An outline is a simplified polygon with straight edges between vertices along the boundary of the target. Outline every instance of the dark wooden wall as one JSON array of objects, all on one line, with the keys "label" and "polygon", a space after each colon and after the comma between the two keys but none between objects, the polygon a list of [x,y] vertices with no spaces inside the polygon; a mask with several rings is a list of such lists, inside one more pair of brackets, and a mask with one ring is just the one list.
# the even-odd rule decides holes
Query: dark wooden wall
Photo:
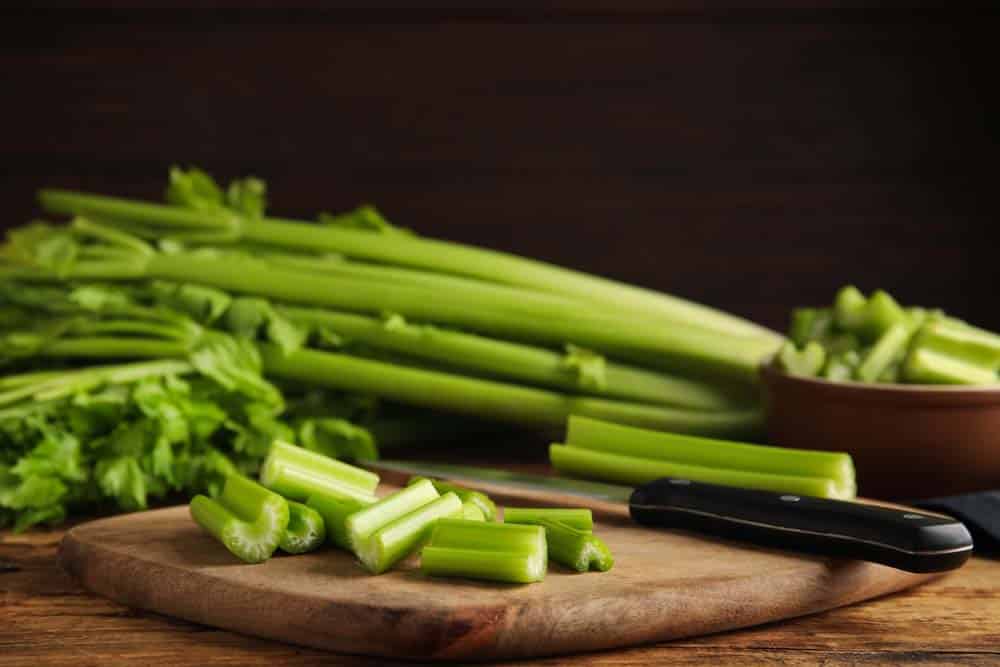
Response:
[{"label": "dark wooden wall", "polygon": [[827,301],[842,282],[890,289],[906,301],[937,305],[1000,329],[997,288],[996,143],[986,123],[994,111],[985,93],[996,84],[988,65],[993,19],[966,14],[792,10],[658,13],[637,7],[615,15],[557,10],[457,15],[446,11],[299,13],[288,19],[275,11],[152,12],[7,14],[0,17],[0,137],[2,225],[14,225],[34,215],[33,191],[44,184],[158,198],[169,163],[197,163],[225,178],[250,173],[268,178],[275,212],[305,216],[372,200],[395,221],[424,233],[509,250],[685,295],[782,328],[790,306]]}]

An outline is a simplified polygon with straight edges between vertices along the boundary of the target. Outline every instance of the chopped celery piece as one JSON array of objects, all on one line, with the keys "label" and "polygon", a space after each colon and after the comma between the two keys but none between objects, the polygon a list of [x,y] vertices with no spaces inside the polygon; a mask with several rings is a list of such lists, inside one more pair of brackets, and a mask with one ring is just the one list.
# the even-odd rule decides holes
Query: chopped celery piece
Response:
[{"label": "chopped celery piece", "polygon": [[858,338],[855,334],[847,333],[828,336],[818,341],[823,346],[827,353],[828,358],[833,355],[840,355],[852,352],[856,353],[861,348],[861,344]]},{"label": "chopped celery piece", "polygon": [[317,494],[364,499],[373,495],[379,479],[377,475],[366,470],[282,441],[275,441],[261,469],[260,478],[262,484],[288,498],[300,501]]},{"label": "chopped celery piece", "polygon": [[485,520],[492,521],[496,519],[496,506],[490,498],[484,493],[453,484],[444,481],[418,476],[413,476],[408,482],[408,486],[420,481],[426,479],[432,483],[440,495],[449,492],[455,493],[463,503],[472,503],[478,506],[484,515]]},{"label": "chopped celery piece", "polygon": [[846,353],[831,355],[828,358],[827,363],[822,373],[823,378],[835,381],[848,381],[852,379],[856,368],[860,361],[860,355],[855,351],[852,350]]},{"label": "chopped celery piece", "polygon": [[903,355],[911,333],[906,323],[897,323],[890,326],[866,354],[855,372],[855,378],[863,382],[874,382],[895,362]]},{"label": "chopped celery piece", "polygon": [[579,508],[538,508],[504,507],[504,522],[509,523],[537,524],[543,520],[557,521],[576,529],[586,531],[590,531],[594,528],[591,509]]},{"label": "chopped celery piece", "polygon": [[307,505],[317,511],[323,518],[326,530],[326,538],[328,542],[344,549],[351,549],[346,526],[346,519],[354,513],[378,501],[374,496],[369,499],[343,498],[320,495],[313,495],[308,498]]},{"label": "chopped celery piece", "polygon": [[692,410],[602,398],[570,395],[543,389],[425,369],[381,362],[347,355],[305,348],[286,354],[273,345],[263,344],[260,350],[266,373],[282,379],[377,396],[403,403],[531,426],[561,426],[569,414],[582,414],[650,427],[720,436],[744,435],[759,431],[762,425],[762,413],[756,409],[714,411]]},{"label": "chopped celery piece", "polygon": [[542,519],[536,523],[545,529],[549,558],[561,564],[581,572],[586,572],[590,570],[605,571],[610,570],[614,562],[613,556],[604,542],[587,530],[578,529],[557,520]]},{"label": "chopped celery piece", "polygon": [[319,512],[303,504],[292,501],[287,501],[289,510],[289,520],[285,531],[279,544],[280,548],[287,553],[296,554],[306,553],[316,549],[323,544],[326,537],[325,521]]},{"label": "chopped celery piece", "polygon": [[439,494],[429,480],[423,480],[383,498],[375,503],[348,516],[345,523],[350,548],[359,555],[367,538],[382,527],[399,518],[438,498]]},{"label": "chopped celery piece", "polygon": [[432,546],[476,549],[526,553],[536,553],[540,545],[544,548],[544,532],[531,525],[488,522],[470,522],[458,519],[443,519],[438,521],[432,532],[430,542]]},{"label": "chopped celery piece", "polygon": [[938,353],[968,364],[996,371],[1000,366],[1000,336],[955,320],[934,320],[926,323],[919,331],[914,341],[914,347],[933,350]]},{"label": "chopped celery piece", "polygon": [[837,327],[846,331],[856,332],[863,326],[865,318],[865,309],[867,300],[863,293],[854,286],[845,286],[836,293],[834,304],[834,316]]},{"label": "chopped celery piece", "polygon": [[721,468],[715,468],[621,455],[552,443],[550,447],[550,462],[558,471],[569,475],[632,485],[638,485],[664,477],[673,477],[708,483],[773,491],[777,492],[837,499],[849,499],[855,497],[856,491],[854,484],[845,484],[831,478],[754,472]]},{"label": "chopped celery piece", "polygon": [[789,337],[796,346],[801,347],[810,341],[820,339],[827,336],[833,324],[833,315],[829,308],[798,308],[793,311]]},{"label": "chopped celery piece", "polygon": [[934,350],[918,347],[910,352],[902,367],[902,374],[906,381],[913,383],[983,385],[1000,382],[996,372],[940,353]]},{"label": "chopped celery piece", "polygon": [[267,560],[276,550],[289,522],[289,508],[285,499],[254,482],[239,475],[231,475],[226,478],[222,493],[217,500],[198,494],[190,502],[190,512],[195,522],[217,539],[235,556],[248,563],[258,563]]},{"label": "chopped celery piece", "polygon": [[462,501],[453,493],[449,492],[386,524],[362,541],[357,553],[362,564],[372,574],[381,574],[405,557],[427,538],[430,531],[436,521],[443,518],[461,517],[463,510]]},{"label": "chopped celery piece", "polygon": [[818,375],[825,362],[826,353],[822,345],[814,341],[809,341],[801,350],[796,348],[791,342],[786,342],[780,349],[775,360],[779,368],[791,375],[810,377]]},{"label": "chopped celery piece", "polygon": [[477,521],[486,521],[485,515],[479,505],[472,502],[464,502],[462,505],[463,508],[462,513],[462,518],[466,520]]},{"label": "chopped celery piece", "polygon": [[605,422],[584,417],[572,416],[568,422],[566,441],[569,447],[600,451],[643,459],[659,460],[709,468],[734,469],[739,471],[833,479],[846,489],[855,486],[855,469],[851,456],[846,453],[767,446],[719,440],[655,431]]},{"label": "chopped celery piece", "polygon": [[877,340],[896,324],[908,324],[909,320],[905,312],[892,296],[882,290],[876,290],[869,298],[865,307],[863,321],[860,327],[860,333],[869,340]]},{"label": "chopped celery piece", "polygon": [[540,526],[445,519],[440,519],[431,532],[430,543],[421,552],[421,568],[425,573],[435,576],[454,576],[517,583],[529,583],[543,580],[547,569],[547,545],[544,527]]}]

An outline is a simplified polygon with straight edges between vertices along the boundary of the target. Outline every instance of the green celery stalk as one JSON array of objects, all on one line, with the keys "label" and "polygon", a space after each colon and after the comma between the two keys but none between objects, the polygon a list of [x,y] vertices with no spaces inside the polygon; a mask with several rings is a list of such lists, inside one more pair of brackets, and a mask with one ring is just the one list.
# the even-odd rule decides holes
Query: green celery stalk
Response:
[{"label": "green celery stalk", "polygon": [[853,286],[845,286],[838,291],[835,297],[833,309],[836,324],[840,329],[850,332],[857,332],[863,327],[865,319],[865,311],[867,299],[862,292]]},{"label": "green celery stalk", "polygon": [[798,347],[803,347],[810,341],[823,338],[828,335],[833,324],[833,315],[830,309],[822,308],[799,308],[792,311],[792,321],[789,332],[789,339]]},{"label": "green celery stalk", "polygon": [[724,436],[758,433],[761,426],[761,414],[756,410],[713,412],[686,410],[598,398],[572,397],[545,390],[421,369],[406,367],[334,353],[303,349],[285,354],[272,345],[261,345],[260,350],[266,373],[278,378],[368,394],[415,405],[526,425],[562,426],[571,413],[666,430]]},{"label": "green celery stalk", "polygon": [[443,518],[455,518],[463,516],[463,504],[455,494],[449,492],[388,523],[377,530],[364,540],[358,550],[359,559],[364,567],[373,574],[380,574],[386,571],[416,548],[425,540],[436,521]]},{"label": "green celery stalk", "polygon": [[912,350],[905,359],[901,371],[903,378],[910,383],[978,385],[994,384],[1000,382],[997,372],[941,353],[935,350],[919,347]]},{"label": "green celery stalk", "polygon": [[817,376],[825,364],[826,352],[822,345],[815,341],[809,341],[801,350],[797,349],[793,343],[787,342],[779,349],[775,362],[779,368],[791,375],[810,377]]},{"label": "green celery stalk", "polygon": [[[861,358],[855,353],[852,354],[833,354],[829,355],[826,365],[822,373],[823,378],[834,381],[850,381],[853,377],[855,369]],[[854,363],[850,362],[851,358],[855,358]]]},{"label": "green celery stalk", "polygon": [[561,523],[577,530],[586,531],[593,531],[593,520],[591,510],[583,508],[539,508],[505,507],[503,519],[505,523],[524,524],[534,524],[539,525],[542,520],[555,521]]},{"label": "green celery stalk", "polygon": [[423,476],[414,476],[409,479],[407,484],[410,485],[426,480],[431,482],[439,494],[451,493],[455,493],[463,503],[471,503],[478,506],[484,516],[485,520],[491,521],[495,520],[497,514],[496,505],[486,494],[440,480],[422,477]]},{"label": "green celery stalk", "polygon": [[1000,366],[1000,335],[968,325],[960,321],[949,319],[938,319],[925,323],[919,330],[914,340],[914,346],[935,351],[941,354],[972,365],[996,371]]},{"label": "green celery stalk", "polygon": [[311,308],[285,307],[280,311],[294,322],[314,327],[321,326],[351,341],[463,370],[483,374],[489,377],[505,378],[576,393],[625,399],[705,410],[734,408],[734,399],[714,384],[669,375],[619,363],[596,356],[584,367],[571,365],[574,360],[573,351],[563,354],[547,348],[499,340],[482,336],[424,325],[411,324],[400,318],[386,320],[362,315]]},{"label": "green celery stalk", "polygon": [[[371,395],[423,407],[522,425],[561,427],[571,413],[664,430],[724,437],[743,437],[758,434],[762,428],[762,414],[756,409],[713,411],[692,410],[609,399],[573,396],[542,389],[464,376],[433,370],[408,367],[342,354],[303,348],[287,354],[272,344],[260,344],[259,349],[267,376],[287,381],[299,382]],[[38,351],[42,356],[58,344],[60,356],[98,355],[103,344],[81,339],[60,341]],[[128,338],[108,348],[118,352],[129,348]],[[142,346],[135,346],[136,355],[143,351]]]},{"label": "green celery stalk", "polygon": [[452,576],[517,583],[529,583],[541,581],[546,573],[548,556],[545,530],[541,526],[445,519],[437,521],[432,531],[429,544],[421,552],[421,570],[432,576]]},{"label": "green celery stalk", "polygon": [[860,328],[860,333],[869,340],[877,340],[893,326],[897,324],[909,324],[909,319],[906,313],[893,297],[883,290],[875,290],[868,299],[865,307],[863,321]]},{"label": "green celery stalk", "polygon": [[888,330],[881,336],[863,358],[855,373],[855,378],[863,382],[876,382],[881,375],[897,360],[904,354],[908,342],[912,334],[906,323],[899,322],[890,326]]},{"label": "green celery stalk", "polygon": [[260,479],[262,484],[288,498],[300,501],[317,494],[331,495],[335,497],[348,497],[365,500],[373,495],[379,479],[378,475],[366,470],[282,441],[275,441],[261,468]]},{"label": "green celery stalk", "polygon": [[[422,321],[441,323],[497,336],[560,345],[570,341],[612,355],[639,357],[663,369],[728,375],[748,380],[755,380],[758,364],[778,347],[772,338],[746,338],[731,334],[718,333],[684,321],[665,325],[613,311],[606,314],[573,300],[538,300],[523,294],[502,295],[494,292],[475,295],[458,292],[443,297],[437,290],[415,285],[397,285],[343,277],[331,277],[273,267],[255,260],[239,258],[224,262],[187,255],[160,254],[145,258],[144,277],[200,284],[295,303],[372,313],[393,312]],[[74,275],[82,263],[71,269]]]},{"label": "green celery stalk", "polygon": [[368,232],[269,218],[246,223],[231,212],[200,211],[60,190],[44,190],[38,194],[43,207],[49,211],[136,223],[137,227],[159,226],[164,232],[208,233],[255,243],[310,252],[331,252],[383,264],[392,264],[473,277],[504,284],[518,285],[541,291],[574,296],[595,304],[610,305],[635,312],[646,312],[667,320],[698,322],[702,327],[721,333],[780,341],[780,337],[764,328],[746,321],[682,299],[505,253],[442,241],[402,235],[373,235]]},{"label": "green celery stalk", "polygon": [[462,518],[466,520],[477,521],[486,521],[486,517],[479,505],[469,501],[463,503]]},{"label": "green celery stalk", "polygon": [[344,549],[351,549],[346,526],[346,519],[354,513],[377,502],[375,496],[368,500],[352,498],[341,498],[317,494],[309,497],[306,504],[318,512],[323,518],[326,531],[326,538],[329,543]]},{"label": "green celery stalk", "polygon": [[850,489],[855,487],[855,469],[851,456],[846,453],[757,445],[655,431],[605,422],[574,415],[568,421],[566,440],[568,446],[638,458],[665,461],[709,468],[731,469],[739,471],[833,479],[839,486]]},{"label": "green celery stalk", "polygon": [[557,444],[550,445],[550,461],[557,470],[568,475],[632,485],[638,485],[665,477],[673,477],[708,483],[773,491],[783,493],[841,499],[849,499],[854,497],[856,489],[843,486],[833,479],[820,477],[785,475],[700,466],[627,456]]},{"label": "green celery stalk", "polygon": [[545,529],[549,558],[561,564],[580,572],[595,570],[603,572],[611,569],[615,560],[606,544],[589,531],[577,529],[557,520],[542,519],[536,523]]},{"label": "green celery stalk", "polygon": [[303,504],[292,501],[287,501],[289,510],[289,519],[287,527],[279,543],[279,547],[287,553],[296,554],[306,553],[317,549],[326,539],[325,523],[321,514],[314,509]]},{"label": "green celery stalk", "polygon": [[373,504],[349,515],[344,522],[350,548],[360,557],[364,549],[367,538],[384,526],[437,499],[439,495],[430,481],[423,481],[407,487],[385,497]]},{"label": "green celery stalk", "polygon": [[289,510],[287,502],[280,496],[239,475],[230,475],[226,479],[222,494],[215,500],[203,495],[195,495],[190,504],[190,512],[195,522],[224,545],[235,556],[248,563],[258,563],[267,560],[276,550],[289,522]]}]

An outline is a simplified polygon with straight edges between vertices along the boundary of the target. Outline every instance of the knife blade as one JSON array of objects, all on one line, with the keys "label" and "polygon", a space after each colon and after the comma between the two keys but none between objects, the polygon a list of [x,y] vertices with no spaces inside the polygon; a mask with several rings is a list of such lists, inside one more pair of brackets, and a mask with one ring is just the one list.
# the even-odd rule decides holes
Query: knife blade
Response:
[{"label": "knife blade", "polygon": [[633,488],[626,486],[463,465],[384,460],[365,462],[368,468],[438,478],[472,487],[480,485],[560,494],[628,505],[631,519],[645,526],[683,530],[775,548],[823,556],[864,560],[918,573],[942,572],[960,567],[973,553],[973,541],[965,525],[953,518],[904,506],[889,506],[778,493],[703,483],[681,478],[664,478]]}]

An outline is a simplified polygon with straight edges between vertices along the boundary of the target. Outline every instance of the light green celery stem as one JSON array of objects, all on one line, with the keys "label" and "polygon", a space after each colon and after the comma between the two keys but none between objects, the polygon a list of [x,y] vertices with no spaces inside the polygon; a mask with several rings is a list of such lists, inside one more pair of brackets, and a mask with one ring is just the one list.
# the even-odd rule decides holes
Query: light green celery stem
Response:
[{"label": "light green celery stem", "polygon": [[377,396],[415,405],[526,425],[562,427],[570,414],[580,414],[608,420],[671,431],[723,436],[745,435],[760,432],[761,414],[755,410],[716,412],[687,410],[605,399],[566,396],[552,391],[422,369],[399,366],[376,361],[309,349],[301,349],[286,355],[274,346],[263,344],[260,348],[266,374],[279,379],[303,382]]},{"label": "light green celery stem", "polygon": [[278,495],[249,480],[238,475],[230,475],[226,480],[222,493],[216,501],[200,494],[191,500],[190,511],[193,519],[237,557],[249,563],[258,563],[268,559],[276,550],[289,522],[289,509],[286,501]]},{"label": "light green celery stem", "polygon": [[[671,408],[603,399],[568,396],[545,390],[429,370],[404,367],[335,353],[304,349],[286,355],[273,346],[263,344],[260,348],[267,374],[278,378],[374,395],[415,405],[517,424],[561,428],[570,414],[579,414],[663,430],[726,437],[745,437],[761,432],[762,418],[760,411],[750,409],[709,412]],[[118,339],[69,339],[54,342],[38,352],[54,356],[180,356],[184,347],[173,343]]]},{"label": "light green celery stem", "polygon": [[836,324],[841,329],[852,332],[858,332],[864,324],[865,310],[867,299],[862,292],[853,286],[845,286],[838,291],[835,297],[833,309]]},{"label": "light green celery stem", "polygon": [[893,297],[883,290],[877,290],[868,298],[864,311],[864,315],[860,333],[869,340],[875,340],[880,337],[894,325],[909,322],[908,317],[906,313]]},{"label": "light green celery stem", "polygon": [[360,556],[368,537],[387,524],[437,499],[440,496],[428,480],[404,488],[383,498],[371,505],[350,515],[346,520],[346,529],[351,549]]},{"label": "light green celery stem", "polygon": [[914,347],[932,350],[941,354],[972,365],[995,371],[1000,367],[1000,335],[952,320],[936,320],[925,323],[920,329],[913,342]]},{"label": "light green celery stem", "polygon": [[542,519],[536,523],[545,529],[549,559],[580,572],[586,572],[590,570],[608,571],[615,561],[608,547],[588,530],[581,530],[556,520]]},{"label": "light green celery stem", "polygon": [[553,443],[550,447],[550,462],[558,471],[574,476],[632,485],[638,485],[665,477],[673,477],[708,483],[773,491],[777,492],[840,499],[848,499],[854,497],[855,489],[840,485],[835,479],[819,477],[786,475],[744,471],[725,468],[715,468],[621,455]]},{"label": "light green celery stem", "polygon": [[501,551],[487,551],[449,547],[425,546],[421,553],[421,571],[430,576],[445,577],[454,577],[510,583],[519,583],[524,584],[542,581],[547,570],[547,565],[540,556],[534,554],[516,553]]},{"label": "light green celery stem", "polygon": [[793,343],[789,342],[784,343],[775,358],[775,364],[786,373],[797,376],[810,377],[818,375],[824,365],[826,357],[826,352],[822,345],[815,341],[808,341],[802,349],[797,349]]},{"label": "light green celery stem", "polygon": [[377,475],[366,470],[282,441],[275,441],[261,468],[260,475],[261,483],[288,498],[300,501],[317,494],[364,500],[373,495],[379,479]]},{"label": "light green celery stem", "polygon": [[29,398],[35,401],[47,401],[65,397],[106,383],[117,384],[136,382],[148,377],[162,377],[168,375],[182,375],[194,371],[193,367],[184,361],[168,359],[111,366],[97,366],[75,370],[65,370],[52,377],[28,375],[36,379],[24,381],[13,380],[9,381],[11,389],[0,393],[0,406],[6,406]]},{"label": "light green celery stem", "polygon": [[901,369],[904,380],[910,383],[968,385],[988,385],[1000,382],[1000,378],[995,371],[948,356],[932,349],[918,348],[912,349],[905,359]]},{"label": "light green celery stem", "polygon": [[441,519],[434,527],[430,540],[431,546],[475,549],[491,551],[504,551],[516,553],[536,553],[540,547],[544,549],[544,532],[531,525],[485,522],[470,522],[454,519]]},{"label": "light green celery stem", "polygon": [[438,498],[394,520],[380,528],[363,541],[358,553],[359,559],[364,567],[373,574],[382,574],[417,548],[425,541],[435,522],[442,518],[463,517],[463,504],[454,493],[446,493]]},{"label": "light green celery stem", "polygon": [[495,503],[485,494],[481,492],[472,490],[440,480],[427,478],[419,476],[415,476],[408,480],[407,485],[411,485],[426,479],[432,483],[439,494],[454,493],[464,503],[472,503],[479,507],[483,514],[486,520],[493,521],[496,517],[497,512]]},{"label": "light green celery stem", "polygon": [[462,503],[462,518],[466,520],[475,521],[486,521],[487,519],[480,506],[470,501]]},{"label": "light green celery stem", "polygon": [[101,337],[89,336],[85,338],[59,338],[46,343],[35,353],[43,356],[58,357],[106,358],[147,357],[165,358],[174,357],[186,357],[191,348],[183,343],[156,339],[119,337]]},{"label": "light green celery stem", "polygon": [[712,468],[722,468],[753,472],[835,479],[844,488],[853,488],[855,484],[855,470],[851,455],[841,452],[831,452],[758,445],[705,438],[655,431],[606,422],[573,415],[568,421],[566,445],[645,459],[654,459]]},{"label": "light green celery stem", "polygon": [[503,517],[504,523],[539,524],[541,520],[557,521],[578,530],[589,531],[593,529],[592,511],[584,508],[538,508],[504,507]]},{"label": "light green celery stem", "polygon": [[370,313],[394,312],[418,320],[446,324],[494,335],[557,345],[572,342],[612,356],[642,357],[654,366],[706,374],[724,374],[755,381],[758,365],[778,347],[771,339],[747,338],[710,331],[688,323],[664,324],[648,320],[639,315],[606,314],[579,301],[548,299],[541,305],[526,291],[519,295],[449,293],[443,296],[438,290],[418,286],[393,284],[343,277],[336,278],[273,267],[257,260],[236,258],[225,262],[188,255],[156,255],[147,259],[147,277],[184,282],[193,282],[242,293],[298,303]]},{"label": "light green celery stem", "polygon": [[295,322],[312,326],[323,326],[351,341],[357,341],[373,347],[401,353],[419,359],[432,361],[494,377],[506,378],[581,394],[622,398],[651,403],[710,410],[734,407],[733,398],[719,388],[707,383],[667,375],[607,360],[601,361],[600,378],[591,378],[568,365],[567,355],[546,348],[498,340],[482,336],[399,321],[388,321],[356,314],[304,308],[286,307],[280,311]]},{"label": "light green celery stem", "polygon": [[161,205],[59,190],[45,190],[40,193],[40,202],[48,211],[69,214],[87,214],[146,225],[159,225],[169,229],[231,233],[234,237],[253,242],[298,250],[335,252],[351,257],[479,278],[504,284],[514,284],[552,293],[573,295],[594,303],[612,304],[637,311],[655,313],[672,320],[699,322],[705,327],[719,332],[764,338],[777,342],[781,337],[762,327],[704,306],[668,295],[505,253],[443,241],[416,237],[377,235],[362,231],[341,229],[288,220],[266,219],[245,224],[236,216],[226,213],[202,212]]},{"label": "light green celery stem", "polygon": [[866,354],[855,372],[855,378],[863,382],[876,382],[886,369],[903,354],[911,335],[909,327],[903,323],[897,323],[890,326]]},{"label": "light green celery stem", "polygon": [[529,583],[542,580],[546,573],[548,556],[544,528],[537,526],[445,519],[440,519],[431,532],[430,544],[421,552],[421,568],[425,573],[435,576],[454,576],[517,583]]},{"label": "light green celery stem", "polygon": [[289,509],[289,519],[287,527],[279,543],[279,547],[287,553],[298,554],[310,552],[322,545],[326,538],[325,522],[321,514],[316,510],[303,504],[292,501],[287,501]]},{"label": "light green celery stem", "polygon": [[[666,324],[619,312],[603,312],[580,301],[550,297],[542,305],[526,289],[519,295],[449,293],[444,299],[437,289],[328,276],[284,269],[250,258],[211,259],[191,254],[159,254],[143,258],[144,269],[138,277],[193,283],[290,302],[373,313],[394,312],[415,319],[458,326],[486,334],[557,345],[571,342],[608,355],[640,360],[643,365],[707,376],[723,375],[755,384],[759,364],[776,350],[775,341],[716,333],[691,324]],[[123,279],[113,272],[102,274],[99,266],[84,261],[75,263],[68,271],[70,278],[90,278]],[[31,279],[52,280],[63,276],[43,272]]]},{"label": "light green celery stem", "polygon": [[351,549],[346,527],[346,520],[352,514],[373,504],[378,500],[374,497],[364,500],[352,498],[339,498],[318,494],[309,497],[306,504],[317,511],[323,518],[326,531],[326,538],[328,542],[344,549]]}]

